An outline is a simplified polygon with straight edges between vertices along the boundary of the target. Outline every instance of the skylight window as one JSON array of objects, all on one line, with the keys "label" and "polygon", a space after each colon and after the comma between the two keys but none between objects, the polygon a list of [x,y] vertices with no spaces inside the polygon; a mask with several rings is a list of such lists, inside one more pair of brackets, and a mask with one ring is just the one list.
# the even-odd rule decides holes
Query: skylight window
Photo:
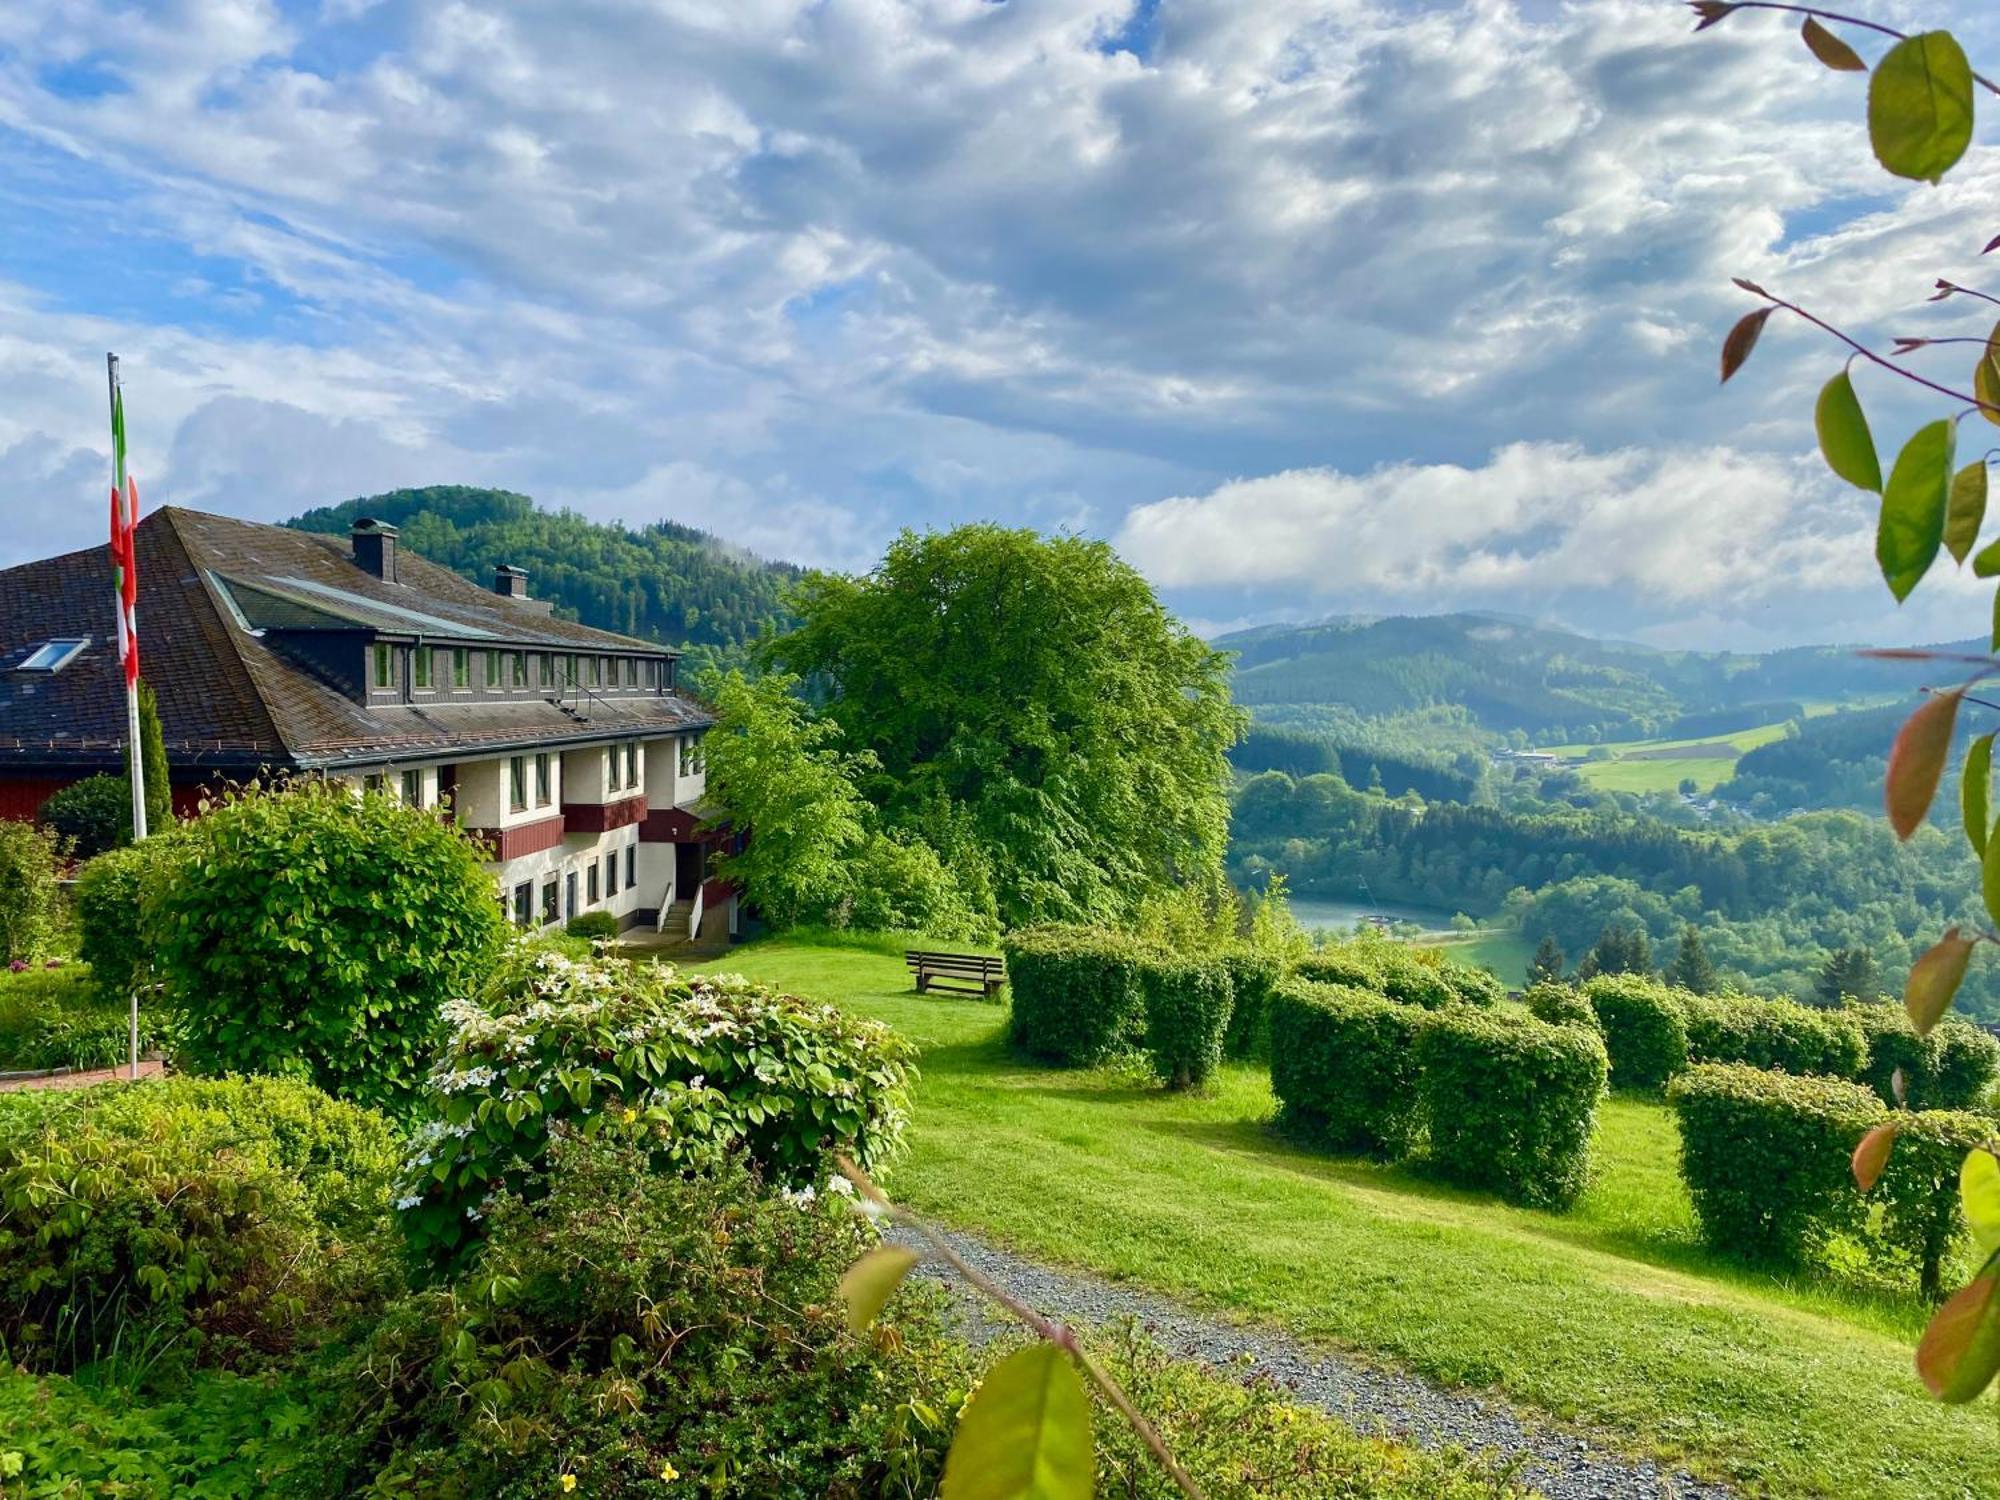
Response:
[{"label": "skylight window", "polygon": [[38,645],[18,666],[18,670],[54,673],[61,669],[90,643],[88,638],[55,638]]}]

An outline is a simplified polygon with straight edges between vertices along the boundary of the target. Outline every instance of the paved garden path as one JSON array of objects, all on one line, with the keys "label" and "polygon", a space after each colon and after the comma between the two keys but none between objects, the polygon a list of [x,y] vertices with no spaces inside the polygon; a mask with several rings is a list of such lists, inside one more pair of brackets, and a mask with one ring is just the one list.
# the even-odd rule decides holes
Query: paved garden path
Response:
[{"label": "paved garden path", "polygon": [[[130,1075],[129,1065],[122,1064],[116,1068],[48,1073],[8,1078],[0,1076],[0,1091],[77,1089],[108,1081],[128,1079]],[[158,1060],[140,1060],[139,1075],[142,1079],[161,1075],[164,1065]]]},{"label": "paved garden path", "polygon": [[[1521,1479],[1553,1500],[1727,1500],[1736,1493],[1723,1485],[1703,1483],[1650,1462],[1629,1460],[1558,1429],[1533,1426],[1499,1403],[1479,1396],[1444,1390],[1418,1378],[1300,1342],[1274,1330],[1231,1324],[1202,1315],[1158,1294],[1029,1261],[954,1231],[947,1235],[955,1250],[976,1268],[1044,1314],[1079,1326],[1101,1326],[1132,1318],[1167,1351],[1244,1379],[1267,1376],[1297,1401],[1323,1409],[1364,1432],[1377,1432],[1431,1448],[1454,1446],[1522,1459]],[[967,1332],[978,1338],[1012,1322],[940,1262],[926,1259],[917,1272],[942,1280],[966,1301]],[[921,1251],[925,1244],[913,1231],[897,1228],[890,1236]]]}]

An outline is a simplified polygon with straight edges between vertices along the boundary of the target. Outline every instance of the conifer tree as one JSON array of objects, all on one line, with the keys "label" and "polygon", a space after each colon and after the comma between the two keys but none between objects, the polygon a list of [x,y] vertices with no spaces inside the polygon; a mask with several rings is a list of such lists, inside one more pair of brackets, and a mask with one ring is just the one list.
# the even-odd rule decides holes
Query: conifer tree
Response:
[{"label": "conifer tree", "polygon": [[1527,968],[1526,981],[1529,986],[1546,981],[1561,981],[1566,963],[1566,956],[1553,934],[1545,934],[1540,941]]},{"label": "conifer tree", "polygon": [[1697,928],[1691,923],[1683,927],[1674,958],[1666,972],[1667,981],[1679,987],[1700,994],[1713,993],[1718,987],[1719,981],[1713,965],[1706,952]]}]

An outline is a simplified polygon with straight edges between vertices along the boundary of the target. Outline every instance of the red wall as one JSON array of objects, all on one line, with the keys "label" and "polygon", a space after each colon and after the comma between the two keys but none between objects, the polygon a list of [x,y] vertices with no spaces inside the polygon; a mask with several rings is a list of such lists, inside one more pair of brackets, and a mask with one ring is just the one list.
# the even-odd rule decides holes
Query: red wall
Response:
[{"label": "red wall", "polygon": [[[10,778],[0,775],[0,819],[32,822],[43,803],[55,792],[81,778],[73,777],[38,777]],[[186,818],[197,816],[202,799],[220,794],[218,789],[196,784],[176,783],[171,786],[171,805],[176,816]]]}]

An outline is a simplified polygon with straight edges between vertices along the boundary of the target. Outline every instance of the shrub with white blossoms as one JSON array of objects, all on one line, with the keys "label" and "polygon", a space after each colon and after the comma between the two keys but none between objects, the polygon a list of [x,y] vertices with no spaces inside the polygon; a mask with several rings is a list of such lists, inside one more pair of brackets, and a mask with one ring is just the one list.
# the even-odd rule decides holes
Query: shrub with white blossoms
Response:
[{"label": "shrub with white blossoms", "polygon": [[667,965],[599,957],[580,960],[524,944],[507,955],[480,996],[445,1007],[450,1036],[428,1083],[432,1116],[413,1136],[396,1204],[411,1246],[442,1264],[459,1260],[481,1240],[484,1202],[497,1191],[535,1199],[545,1189],[539,1175],[551,1134],[569,1128],[589,1135],[607,1127],[641,1137],[661,1171],[690,1170],[731,1152],[744,1153],[772,1187],[799,1192],[827,1182],[834,1153],[845,1153],[872,1170],[895,1152],[906,1122],[914,1049],[883,1026],[731,975],[684,974]]}]

